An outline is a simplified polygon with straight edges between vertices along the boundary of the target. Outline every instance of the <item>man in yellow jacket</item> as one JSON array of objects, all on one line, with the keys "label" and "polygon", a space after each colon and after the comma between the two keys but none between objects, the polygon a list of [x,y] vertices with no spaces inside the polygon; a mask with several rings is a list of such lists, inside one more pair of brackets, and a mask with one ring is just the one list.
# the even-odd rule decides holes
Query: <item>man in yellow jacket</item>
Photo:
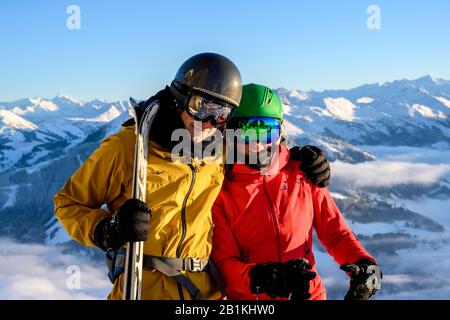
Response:
[{"label": "man in yellow jacket", "polygon": [[[190,163],[172,162],[171,150],[178,142],[171,139],[172,132],[177,129],[187,129],[194,137],[194,120],[202,121],[200,140],[210,136],[224,125],[233,108],[238,106],[241,95],[241,77],[237,67],[228,59],[218,54],[206,53],[191,57],[180,67],[172,84],[145,102],[145,106],[156,101],[160,104],[160,109],[153,123],[150,134],[147,192],[147,205],[137,200],[130,200],[135,140],[135,121],[127,121],[118,133],[104,139],[100,146],[74,174],[54,197],[55,211],[57,218],[71,237],[83,245],[99,247],[106,251],[116,251],[129,241],[144,241],[144,254],[149,263],[156,263],[148,257],[173,259],[177,275],[167,276],[167,269],[149,268],[144,264],[142,288],[142,299],[219,299],[221,295],[208,262],[211,250],[212,228],[211,208],[221,188],[224,176],[223,164],[196,158],[192,158]],[[123,272],[115,280],[109,299],[122,299]],[[106,203],[107,209],[100,208]],[[176,263],[183,265],[179,268]]]},{"label": "man in yellow jacket", "polygon": [[[242,88],[239,70],[229,59],[217,54],[203,53],[192,57],[181,65],[172,84],[143,103],[144,107],[156,102],[160,107],[150,131],[149,154],[146,203],[130,198],[133,173],[134,149],[136,137],[134,120],[130,120],[123,124],[119,132],[103,140],[100,146],[81,166],[54,197],[55,213],[61,224],[73,239],[86,246],[96,246],[107,252],[110,258],[110,278],[114,284],[108,299],[122,299],[124,246],[126,242],[144,241],[144,268],[142,278],[142,299],[219,299],[223,296],[218,281],[218,274],[209,259],[211,251],[213,226],[211,209],[224,181],[224,162],[191,155],[189,162],[174,162],[172,150],[180,142],[171,140],[173,132],[178,129],[186,129],[193,139],[192,144],[204,149],[216,141],[210,137],[216,136],[217,130],[222,131],[234,108],[239,106]],[[316,153],[308,164],[312,175],[321,176],[321,181],[314,181],[324,185],[328,183],[329,175],[323,174],[329,168],[323,153]],[[201,121],[201,131],[194,134],[194,121]]]}]

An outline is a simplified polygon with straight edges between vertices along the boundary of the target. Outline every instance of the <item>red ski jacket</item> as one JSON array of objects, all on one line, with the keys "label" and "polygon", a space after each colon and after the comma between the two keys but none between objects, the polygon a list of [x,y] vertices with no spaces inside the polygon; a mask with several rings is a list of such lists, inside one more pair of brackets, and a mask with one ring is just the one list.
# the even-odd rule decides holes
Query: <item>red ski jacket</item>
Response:
[{"label": "red ski jacket", "polygon": [[[306,179],[304,173],[299,169],[300,161],[289,160],[290,152],[285,146],[281,144],[279,156],[279,167],[271,166],[266,175],[243,164],[235,164],[222,189],[213,207],[213,241],[212,258],[218,269],[224,284],[228,299],[242,299],[249,300],[256,299],[256,295],[250,292],[249,270],[256,264],[268,262],[285,262],[293,259],[306,258],[313,266],[313,271],[317,272],[312,247],[312,230],[316,230],[317,235],[324,246],[338,264],[353,263],[364,258],[375,261],[366,251],[353,234],[326,188],[321,189]],[[326,292],[318,273],[310,287],[311,300],[326,299]],[[258,299],[271,299],[268,295],[260,294]]]}]

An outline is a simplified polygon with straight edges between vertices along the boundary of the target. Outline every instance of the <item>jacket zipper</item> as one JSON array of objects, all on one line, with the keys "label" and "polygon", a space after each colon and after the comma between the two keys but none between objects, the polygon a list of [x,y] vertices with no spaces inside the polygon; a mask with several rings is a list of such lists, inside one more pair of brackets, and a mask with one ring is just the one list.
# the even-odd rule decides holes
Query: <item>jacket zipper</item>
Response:
[{"label": "jacket zipper", "polygon": [[264,175],[263,180],[263,189],[268,202],[270,211],[274,225],[277,247],[278,258],[279,262],[283,262],[282,261],[281,238],[278,218],[274,210],[272,201],[271,200],[266,185],[266,178]]},{"label": "jacket zipper", "polygon": [[[182,224],[182,234],[176,250],[176,254],[177,258],[181,258],[181,246],[185,239],[187,231],[186,214],[186,209],[187,201],[192,191],[193,187],[195,183],[197,170],[195,166],[191,164],[189,164],[189,166],[192,172],[192,177],[190,185],[182,204],[181,216]],[[180,300],[184,300],[184,297],[181,285],[178,282],[177,284],[180,297]]]}]

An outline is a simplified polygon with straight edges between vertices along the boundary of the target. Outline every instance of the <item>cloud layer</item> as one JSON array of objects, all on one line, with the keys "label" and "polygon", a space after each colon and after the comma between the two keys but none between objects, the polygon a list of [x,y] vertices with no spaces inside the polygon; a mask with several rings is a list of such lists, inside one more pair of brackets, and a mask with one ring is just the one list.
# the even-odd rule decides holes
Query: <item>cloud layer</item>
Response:
[{"label": "cloud layer", "polygon": [[105,299],[111,286],[106,274],[106,269],[104,265],[91,262],[87,259],[79,256],[64,254],[61,248],[34,244],[21,244],[5,239],[0,239],[0,299],[55,299],[59,300],[74,299]]},{"label": "cloud layer", "polygon": [[[63,254],[59,248],[39,245],[19,244],[9,240],[0,239],[0,299],[55,299],[59,300],[74,299],[105,299],[110,289],[110,284],[107,279],[104,265],[92,262],[79,256]],[[384,277],[381,291],[376,295],[376,299],[450,299],[450,258],[448,246],[443,246],[436,250],[424,248],[415,252],[404,252],[397,256],[376,256],[383,269]],[[318,268],[327,289],[329,299],[342,299],[348,287],[348,278],[339,268],[329,255],[315,250],[315,254]],[[70,289],[67,284],[71,274],[67,271],[74,265],[78,267],[81,272],[80,289]]]},{"label": "cloud layer", "polygon": [[443,177],[450,173],[450,164],[436,164],[399,162],[385,161],[373,161],[354,164],[345,163],[340,161],[336,161],[331,164],[331,170],[333,177],[337,181],[351,184],[357,187],[390,187],[403,184],[410,184],[429,185],[437,182]]},{"label": "cloud layer", "polygon": [[[383,274],[382,286],[380,291],[374,297],[374,299],[381,300],[446,300],[450,299],[450,253],[448,247],[444,245],[437,249],[432,249],[428,247],[424,247],[414,251],[400,251],[398,256],[386,255],[376,256],[377,261],[381,266]],[[327,253],[323,253],[316,250],[315,252],[317,267],[327,290],[328,299],[336,300],[342,300],[345,294],[348,289],[349,281],[337,265]]]}]

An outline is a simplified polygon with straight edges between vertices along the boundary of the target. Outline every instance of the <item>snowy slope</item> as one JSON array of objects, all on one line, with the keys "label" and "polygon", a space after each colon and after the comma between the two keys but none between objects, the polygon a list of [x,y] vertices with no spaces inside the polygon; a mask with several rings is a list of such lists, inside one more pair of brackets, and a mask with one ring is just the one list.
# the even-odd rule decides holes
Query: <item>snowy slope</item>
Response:
[{"label": "snowy slope", "polygon": [[83,102],[64,95],[59,95],[50,100],[40,98],[26,99],[5,103],[0,103],[0,172],[15,167],[24,167],[35,164],[45,158],[51,153],[60,152],[80,142],[101,127],[112,127],[117,128],[119,123],[125,121],[128,116],[128,102],[110,102],[98,100]]},{"label": "snowy slope", "polygon": [[450,81],[441,80],[431,76],[427,76],[414,80],[404,80],[381,84],[366,85],[350,90],[339,90],[303,93],[290,91],[282,88],[277,90],[285,106],[287,120],[308,134],[316,136],[333,138],[356,145],[417,146],[432,146],[437,143],[450,146]]}]

